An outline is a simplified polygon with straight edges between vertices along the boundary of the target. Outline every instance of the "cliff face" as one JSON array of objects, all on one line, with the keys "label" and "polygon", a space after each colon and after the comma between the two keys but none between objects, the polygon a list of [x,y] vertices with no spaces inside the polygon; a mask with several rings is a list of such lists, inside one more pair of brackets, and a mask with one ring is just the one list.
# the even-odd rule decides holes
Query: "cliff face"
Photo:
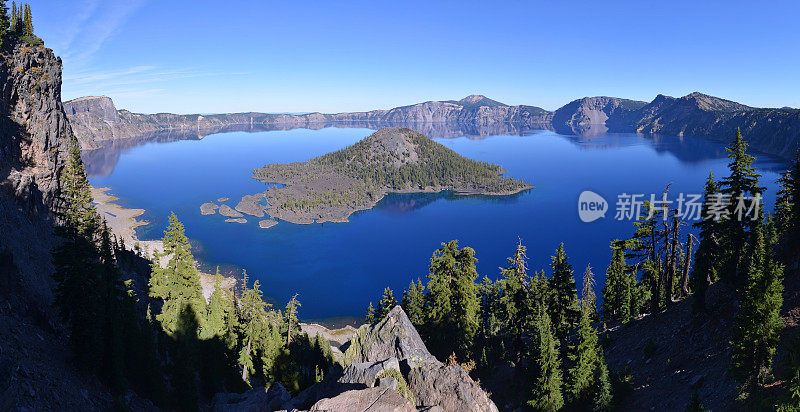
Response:
[{"label": "cliff face", "polygon": [[4,235],[0,241],[0,255],[6,255],[8,266],[18,270],[17,287],[37,303],[45,305],[51,297],[49,251],[53,241],[51,229],[57,218],[55,213],[60,206],[60,177],[65,165],[70,143],[70,127],[62,106],[60,95],[61,81],[61,61],[48,49],[41,47],[18,46],[8,56],[0,56],[0,89],[0,127],[2,134],[0,142],[0,232]]},{"label": "cliff face", "polygon": [[326,114],[314,113],[299,115],[259,113],[255,112],[205,115],[180,115],[167,113],[149,114],[139,114],[124,110],[117,110],[117,118],[110,114],[114,103],[105,96],[80,98],[65,103],[73,128],[83,150],[95,149],[108,142],[126,140],[167,131],[193,134],[198,137],[218,132],[247,130],[251,131],[274,130],[297,128],[320,128],[326,125],[337,125],[357,127],[379,127],[390,125],[424,124],[428,125],[453,124],[479,129],[503,129],[523,127],[545,127],[549,124],[551,113],[541,108],[530,106],[509,106],[484,97],[474,95],[458,101],[434,101],[390,109],[365,112]]},{"label": "cliff face", "polygon": [[68,340],[59,319],[52,311],[52,287],[50,253],[57,241],[52,229],[58,219],[56,213],[62,203],[60,179],[65,166],[71,139],[70,127],[61,102],[61,62],[50,49],[39,46],[20,46],[0,55],[0,350],[0,409],[23,410],[83,410],[108,409],[111,397],[97,380],[79,373],[70,359]]},{"label": "cliff face", "polygon": [[634,131],[638,133],[693,137],[701,137],[719,141],[730,141],[736,133],[736,129],[740,128],[743,135],[753,149],[783,157],[791,157],[800,144],[800,109],[780,109],[754,108],[734,102],[695,92],[680,98],[676,98],[659,95],[649,104],[638,110],[614,117],[607,122],[611,130],[623,132]]},{"label": "cliff face", "polygon": [[800,134],[800,110],[788,108],[774,109],[759,109],[696,92],[680,98],[659,95],[650,103],[612,97],[587,97],[573,101],[553,112],[533,106],[510,106],[479,95],[472,95],[460,100],[432,101],[385,110],[329,114],[315,113],[299,115],[258,113],[254,112],[210,115],[138,114],[116,109],[108,97],[87,97],[66,102],[67,113],[83,150],[135,143],[144,137],[155,136],[173,139],[200,138],[209,134],[231,131],[260,131],[302,128],[317,129],[328,126],[378,128],[388,126],[408,126],[433,137],[448,137],[463,134],[465,130],[479,136],[495,133],[516,133],[530,129],[552,129],[562,134],[589,136],[601,135],[607,132],[630,132],[706,138],[728,142],[738,126],[755,150],[789,158],[797,147]]}]

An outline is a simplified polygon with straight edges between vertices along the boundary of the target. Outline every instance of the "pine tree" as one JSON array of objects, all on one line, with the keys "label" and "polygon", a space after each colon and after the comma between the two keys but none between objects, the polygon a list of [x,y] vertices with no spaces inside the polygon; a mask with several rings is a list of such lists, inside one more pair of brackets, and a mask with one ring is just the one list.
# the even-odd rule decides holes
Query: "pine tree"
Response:
[{"label": "pine tree", "polygon": [[[736,137],[727,149],[730,160],[729,166],[731,174],[720,182],[720,192],[728,197],[730,204],[727,209],[727,217],[721,222],[721,237],[722,265],[719,272],[726,280],[738,283],[745,280],[744,276],[740,276],[741,268],[741,255],[738,251],[743,250],[747,239],[747,234],[755,222],[742,215],[740,220],[736,209],[742,199],[748,196],[760,195],[764,189],[758,185],[759,175],[753,166],[755,158],[747,153],[748,144],[744,140],[739,130],[737,129]],[[747,207],[753,206],[751,202],[742,201]]]},{"label": "pine tree", "polygon": [[418,328],[424,324],[424,302],[425,298],[424,293],[424,288],[419,278],[416,282],[412,281],[411,282],[408,289],[404,292],[401,305],[414,326]]},{"label": "pine tree", "polygon": [[62,191],[63,206],[59,212],[61,223],[56,232],[63,241],[52,252],[54,267],[53,279],[56,283],[55,294],[55,303],[61,314],[70,326],[70,341],[73,352],[80,363],[93,372],[99,372],[104,359],[104,329],[107,325],[102,317],[105,313],[102,303],[106,302],[100,262],[101,256],[94,239],[98,230],[97,215],[93,205],[88,181],[75,137],[73,136],[65,168],[60,180]]},{"label": "pine tree", "polygon": [[535,377],[531,394],[531,399],[527,404],[534,409],[541,411],[554,411],[560,409],[563,405],[563,399],[561,391],[562,380],[559,350],[559,342],[552,332],[549,316],[541,306],[536,312],[536,329],[534,342],[532,347],[536,355],[534,363]]},{"label": "pine tree", "polygon": [[31,11],[30,6],[27,2],[24,6],[23,27],[23,34],[26,36],[33,36],[34,32]]},{"label": "pine tree", "polygon": [[714,180],[713,173],[710,173],[704,190],[704,197],[705,201],[701,211],[702,220],[694,224],[694,227],[699,229],[699,245],[695,257],[695,261],[692,272],[691,279],[692,288],[694,293],[693,310],[696,312],[704,310],[705,304],[705,292],[709,284],[718,279],[718,269],[721,253],[719,247],[720,229],[720,221],[709,215],[709,204],[713,196],[719,192],[718,186]]},{"label": "pine tree", "polygon": [[776,200],[775,215],[776,226],[779,237],[782,241],[784,259],[790,267],[794,267],[800,259],[800,151],[799,149],[792,164],[779,181],[781,189],[778,192],[778,196]]},{"label": "pine tree", "polygon": [[587,311],[591,320],[597,320],[597,312],[596,293],[595,291],[596,285],[593,272],[590,265],[587,265],[582,278],[582,282],[583,282],[581,294],[580,303],[581,310]]},{"label": "pine tree", "polygon": [[432,256],[428,278],[428,315],[426,322],[431,330],[430,345],[435,355],[443,357],[454,351],[458,358],[465,361],[471,359],[471,350],[479,324],[478,314],[479,308],[476,280],[477,276],[475,252],[472,248],[466,247],[459,249],[455,240],[442,245]]},{"label": "pine tree", "polygon": [[295,294],[286,305],[285,312],[286,338],[286,342],[288,346],[291,342],[292,336],[299,333],[298,322],[298,310],[301,305],[297,298],[298,294]]},{"label": "pine tree", "polygon": [[707,412],[709,411],[703,404],[697,389],[694,389],[693,393],[686,408],[686,412]]},{"label": "pine tree", "polygon": [[246,287],[241,300],[241,318],[240,325],[241,329],[242,345],[239,355],[238,361],[242,368],[242,380],[248,382],[248,375],[255,372],[254,358],[255,350],[264,327],[268,305],[263,300],[259,282],[257,279],[253,284],[253,289],[247,289]]},{"label": "pine tree", "polygon": [[573,366],[568,370],[566,382],[566,390],[570,403],[581,404],[585,404],[592,400],[592,390],[595,385],[596,377],[596,370],[600,361],[598,357],[599,349],[597,344],[598,338],[595,329],[591,326],[590,313],[583,308],[580,312],[580,318],[576,344],[570,348],[568,356]]},{"label": "pine tree", "polygon": [[[163,240],[164,256],[170,258],[165,266],[161,267],[158,258],[153,261],[150,283],[150,296],[163,300],[162,312],[155,317],[169,335],[176,331],[177,323],[186,306],[191,306],[191,313],[195,316],[201,316],[206,313],[206,304],[201,291],[199,276],[191,251],[191,247],[185,233],[183,225],[173,212],[169,218],[169,225],[164,234]],[[198,317],[198,322],[202,325],[204,319]]]},{"label": "pine tree", "polygon": [[631,319],[632,314],[631,307],[633,293],[631,282],[631,278],[626,272],[626,267],[624,253],[624,246],[622,242],[614,241],[611,246],[612,250],[612,259],[607,270],[605,285],[603,289],[603,317],[608,320],[615,320],[625,322]]},{"label": "pine tree", "polygon": [[513,361],[519,361],[518,356],[522,353],[523,347],[522,338],[528,328],[529,318],[533,315],[532,301],[529,297],[530,280],[527,273],[527,263],[526,248],[520,240],[512,257],[507,258],[509,267],[500,269],[503,277],[499,282],[502,288],[502,294],[499,301],[502,312],[502,316],[505,320],[505,335],[511,339],[511,347],[516,355]]},{"label": "pine tree", "polygon": [[9,10],[7,4],[6,5],[7,0],[2,0],[0,3],[0,38],[2,38],[2,43],[5,44],[5,40],[7,39],[8,33],[11,27],[11,23],[9,15]]},{"label": "pine tree", "polygon": [[388,287],[384,289],[383,295],[381,299],[378,304],[377,308],[375,312],[375,322],[379,322],[383,320],[388,314],[397,304],[397,303],[393,295],[393,291]]},{"label": "pine tree", "polygon": [[371,301],[370,301],[369,305],[366,311],[365,318],[365,323],[368,324],[374,324],[375,322],[375,310]]},{"label": "pine tree", "polygon": [[613,397],[611,384],[607,365],[605,361],[602,357],[602,353],[598,352],[599,362],[596,374],[596,385],[592,405],[593,412],[607,411],[611,410]]},{"label": "pine tree", "polygon": [[549,312],[553,326],[557,336],[562,340],[565,336],[568,328],[574,323],[575,319],[574,306],[577,300],[577,296],[576,285],[571,264],[568,263],[563,243],[557,248],[555,256],[553,256],[551,266],[553,270],[553,274],[549,281],[549,288],[551,292],[551,304],[549,307]]},{"label": "pine tree", "polygon": [[751,235],[747,252],[748,260],[746,270],[747,282],[739,297],[739,307],[731,335],[731,369],[735,379],[741,383],[740,390],[740,399],[747,399],[758,382],[763,380],[771,368],[772,360],[783,324],[779,313],[783,300],[782,295],[783,287],[782,283],[783,267],[770,256],[769,246],[765,244],[764,228],[758,223]]}]

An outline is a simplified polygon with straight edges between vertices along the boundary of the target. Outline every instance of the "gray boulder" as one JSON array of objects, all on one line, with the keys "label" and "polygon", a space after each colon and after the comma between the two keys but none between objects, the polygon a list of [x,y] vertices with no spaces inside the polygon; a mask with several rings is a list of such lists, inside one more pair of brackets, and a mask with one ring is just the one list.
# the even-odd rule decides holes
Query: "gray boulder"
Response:
[{"label": "gray boulder", "polygon": [[399,361],[395,358],[390,358],[383,361],[373,362],[354,363],[350,365],[343,371],[341,376],[337,381],[340,383],[360,383],[373,388],[378,375],[385,370],[392,369],[400,370]]},{"label": "gray boulder", "polygon": [[265,388],[256,388],[241,394],[229,393],[219,393],[213,398],[212,410],[216,412],[231,411],[256,412],[277,410],[281,405],[290,399],[290,395],[286,389],[279,383],[274,383],[268,390]]},{"label": "gray boulder", "polygon": [[346,365],[365,362],[375,362],[391,358],[395,358],[404,362],[411,368],[421,363],[437,362],[434,356],[430,354],[422,340],[402,308],[398,305],[393,308],[385,318],[375,325],[362,325],[357,331],[355,336],[346,344],[342,348],[344,352],[343,361]]},{"label": "gray boulder", "polygon": [[371,411],[380,412],[384,411],[409,412],[416,412],[416,408],[407,400],[402,397],[393,389],[384,387],[375,387],[366,389],[346,391],[332,398],[328,398],[320,400],[311,407],[310,411],[365,411],[363,412]]},{"label": "gray boulder", "polygon": [[498,411],[498,409],[476,382],[473,381],[462,367],[457,365],[446,366],[442,364],[423,364],[409,371],[407,382],[418,407],[429,407],[438,406],[447,411]]}]

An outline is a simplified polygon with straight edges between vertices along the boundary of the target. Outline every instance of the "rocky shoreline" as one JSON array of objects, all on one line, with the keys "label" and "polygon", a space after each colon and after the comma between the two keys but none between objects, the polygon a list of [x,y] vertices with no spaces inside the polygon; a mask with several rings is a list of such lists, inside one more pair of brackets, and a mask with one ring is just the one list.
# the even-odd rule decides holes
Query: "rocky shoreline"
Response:
[{"label": "rocky shoreline", "polygon": [[[163,242],[159,240],[139,240],[134,228],[150,224],[146,221],[136,219],[146,211],[142,209],[127,209],[113,202],[119,199],[107,193],[112,189],[107,187],[97,188],[92,187],[91,191],[95,207],[98,213],[106,222],[112,234],[122,239],[128,245],[134,245],[138,244],[142,251],[148,256],[157,251],[163,253]],[[209,299],[215,285],[215,275],[199,272],[202,291],[205,298]],[[228,288],[234,287],[237,281],[232,277],[223,277],[223,287]],[[164,265],[165,261],[163,257],[160,263]]]}]

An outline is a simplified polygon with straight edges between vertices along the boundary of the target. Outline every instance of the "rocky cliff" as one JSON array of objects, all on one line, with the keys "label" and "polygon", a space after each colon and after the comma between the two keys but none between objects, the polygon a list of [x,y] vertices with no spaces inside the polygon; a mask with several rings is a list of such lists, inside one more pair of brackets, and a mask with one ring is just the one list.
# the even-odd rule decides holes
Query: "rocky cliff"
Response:
[{"label": "rocky cliff", "polygon": [[57,241],[52,231],[62,202],[60,180],[71,142],[70,127],[61,102],[61,60],[55,57],[52,50],[40,46],[18,45],[0,54],[0,410],[89,410],[110,408],[111,397],[98,381],[79,372],[71,361],[63,326],[52,312],[52,289],[50,253]]},{"label": "rocky cliff", "polygon": [[119,109],[115,117],[112,112],[113,104],[107,96],[81,98],[65,102],[66,109],[83,150],[95,149],[110,142],[128,140],[157,133],[190,134],[199,138],[208,134],[230,131],[257,131],[299,128],[320,128],[330,124],[351,127],[381,127],[387,125],[399,125],[420,124],[434,125],[451,123],[479,129],[487,128],[508,130],[520,127],[541,128],[549,124],[551,113],[541,108],[530,106],[509,106],[481,96],[473,95],[458,101],[433,101],[390,109],[364,112],[328,114],[316,113],[297,115],[260,113],[254,112],[205,115],[181,115],[165,113],[151,114],[139,114]]},{"label": "rocky cliff", "polygon": [[701,137],[721,141],[731,141],[738,127],[753,149],[783,157],[791,157],[800,143],[800,109],[785,109],[755,108],[696,92],[680,98],[659,95],[650,103],[640,109],[612,117],[607,123],[611,131],[634,131],[640,133],[692,137]]},{"label": "rocky cliff", "polygon": [[344,352],[339,361],[345,366],[343,370],[308,388],[292,398],[279,383],[267,389],[254,389],[244,394],[219,394],[214,398],[213,411],[303,410],[320,411],[405,411],[428,410],[457,411],[497,411],[498,409],[478,383],[472,380],[460,365],[445,365],[429,353],[419,335],[400,306],[396,306],[382,321],[374,325],[362,325],[353,338],[342,346]]}]

